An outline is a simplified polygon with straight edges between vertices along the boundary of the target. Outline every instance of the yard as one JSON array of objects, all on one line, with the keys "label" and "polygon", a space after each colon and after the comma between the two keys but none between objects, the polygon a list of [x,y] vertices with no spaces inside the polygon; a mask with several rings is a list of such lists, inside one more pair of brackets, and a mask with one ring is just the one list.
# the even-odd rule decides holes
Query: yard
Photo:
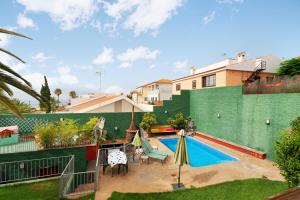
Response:
[{"label": "yard", "polygon": [[173,192],[146,193],[125,193],[113,192],[109,200],[120,200],[124,199],[129,200],[137,200],[141,199],[145,200],[164,199],[180,200],[184,199],[193,200],[236,200],[234,199],[243,200],[261,200],[272,195],[279,193],[287,189],[287,184],[283,182],[279,181],[273,181],[265,179],[248,179],[246,180],[238,180],[204,187],[200,188],[195,188],[175,191]]},{"label": "yard", "polygon": [[[0,187],[0,199],[13,199],[34,200],[57,200],[59,199],[58,194],[59,188],[58,180],[49,180],[51,181],[46,181],[27,184],[23,184],[12,186],[4,187]],[[94,194],[86,197],[80,198],[78,199],[81,200],[93,200],[94,198]]]}]

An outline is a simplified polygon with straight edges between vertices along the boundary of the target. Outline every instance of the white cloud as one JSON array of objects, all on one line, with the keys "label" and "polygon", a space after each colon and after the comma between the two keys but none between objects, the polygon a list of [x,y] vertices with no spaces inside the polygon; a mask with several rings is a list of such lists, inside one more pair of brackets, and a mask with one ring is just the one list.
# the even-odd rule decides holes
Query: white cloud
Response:
[{"label": "white cloud", "polygon": [[26,65],[21,62],[17,60],[11,56],[5,53],[1,52],[0,53],[0,61],[4,64],[10,67],[15,71],[17,72],[24,71],[26,69]]},{"label": "white cloud", "polygon": [[70,67],[66,66],[60,66],[62,67],[58,67],[57,70],[59,75],[58,80],[59,78],[60,83],[67,85],[71,85],[79,83],[79,81],[77,77],[77,76],[74,75],[70,73],[71,71]]},{"label": "white cloud", "polygon": [[98,88],[94,85],[96,84],[92,84],[88,83],[83,85],[85,86],[84,87],[88,89],[93,89],[93,90]]},{"label": "white cloud", "polygon": [[93,60],[93,64],[100,65],[109,64],[114,62],[113,56],[113,52],[112,48],[108,48],[104,47],[102,52]]},{"label": "white cloud", "polygon": [[157,66],[153,64],[149,66],[149,69],[153,69]]},{"label": "white cloud", "polygon": [[128,17],[124,21],[124,27],[134,31],[135,35],[139,35],[141,33],[149,31],[153,31],[157,33],[157,31],[162,24],[163,24],[175,14],[177,9],[182,6],[185,0],[147,0],[149,1],[141,0],[119,0],[114,3],[110,3],[106,1],[104,3],[104,9],[106,14],[112,17],[117,21],[121,19],[123,15],[129,13]]},{"label": "white cloud", "polygon": [[17,25],[18,23],[19,27],[24,28],[31,28],[37,30],[38,30],[38,26],[34,23],[32,19],[27,17],[23,14],[19,14],[17,20]]},{"label": "white cloud", "polygon": [[51,57],[46,56],[43,52],[40,52],[31,57],[34,61],[41,63],[42,63],[51,58]]},{"label": "white cloud", "polygon": [[122,93],[124,90],[120,87],[116,85],[112,85],[112,86],[107,87],[105,91],[105,93],[109,93],[118,94]]},{"label": "white cloud", "polygon": [[144,59],[151,60],[156,59],[159,53],[159,50],[154,50],[152,51],[148,48],[143,46],[139,46],[139,47],[132,49],[131,48],[127,49],[127,51],[123,53],[118,55],[118,59],[123,62],[132,62],[137,60]]},{"label": "white cloud", "polygon": [[125,62],[121,64],[120,67],[121,68],[128,68],[132,66],[132,64],[128,62]]},{"label": "white cloud", "polygon": [[174,62],[174,70],[176,71],[180,71],[184,70],[188,68],[188,64],[189,65],[187,60],[182,60],[184,61],[178,61]]},{"label": "white cloud", "polygon": [[10,41],[9,40],[10,36],[6,34],[0,33],[0,47],[3,47],[8,45]]},{"label": "white cloud", "polygon": [[213,11],[208,15],[203,17],[203,24],[206,25],[213,21],[215,17],[215,11]]},{"label": "white cloud", "polygon": [[44,12],[48,14],[54,22],[59,24],[62,31],[71,30],[80,26],[90,21],[92,17],[98,10],[97,6],[100,1],[94,0],[63,0],[65,1],[57,0],[46,1],[36,0],[17,0],[17,2],[25,6],[25,12]]},{"label": "white cloud", "polygon": [[[24,78],[30,82],[35,90],[38,91],[40,90],[42,84],[44,84],[44,74],[43,74],[39,72],[32,72],[34,73],[29,73],[23,76]],[[49,84],[50,87],[54,87],[58,85],[58,78],[54,77],[48,77],[47,75],[47,80]]]},{"label": "white cloud", "polygon": [[238,3],[242,3],[245,1],[243,0],[217,0],[217,3],[224,4],[231,4]]}]

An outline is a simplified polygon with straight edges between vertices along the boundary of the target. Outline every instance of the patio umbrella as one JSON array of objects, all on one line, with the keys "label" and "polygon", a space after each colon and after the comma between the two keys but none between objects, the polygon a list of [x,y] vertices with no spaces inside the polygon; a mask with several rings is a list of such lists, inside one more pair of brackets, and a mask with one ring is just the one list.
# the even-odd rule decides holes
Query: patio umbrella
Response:
[{"label": "patio umbrella", "polygon": [[179,136],[176,148],[175,155],[174,153],[175,164],[178,164],[179,166],[179,170],[178,179],[177,188],[180,188],[181,186],[180,180],[181,170],[181,166],[183,166],[185,164],[189,164],[189,160],[186,141],[185,135],[186,136],[185,132],[182,128],[179,133]]},{"label": "patio umbrella", "polygon": [[136,133],[132,143],[132,145],[136,147],[140,147],[142,145],[141,138],[139,136],[139,131],[136,131]]}]

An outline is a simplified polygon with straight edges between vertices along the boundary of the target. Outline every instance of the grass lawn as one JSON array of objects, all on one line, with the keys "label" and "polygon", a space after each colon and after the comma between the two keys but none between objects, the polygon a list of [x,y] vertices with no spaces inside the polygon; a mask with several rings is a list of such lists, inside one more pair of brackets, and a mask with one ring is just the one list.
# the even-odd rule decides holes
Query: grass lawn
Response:
[{"label": "grass lawn", "polygon": [[185,189],[177,191],[170,192],[150,193],[125,193],[113,192],[109,200],[124,200],[122,199],[131,200],[141,200],[139,199],[148,200],[154,200],[158,199],[163,200],[180,200],[184,199],[193,200],[249,200],[262,200],[267,197],[278,193],[283,191],[287,189],[287,184],[283,182],[267,180],[268,179],[249,179],[245,180],[240,180],[228,182],[223,183],[199,188]]},{"label": "grass lawn", "polygon": [[[36,183],[23,184],[12,186],[4,187],[0,187],[0,199],[10,200],[15,200],[19,199],[26,200],[57,200],[60,198],[58,197],[59,185],[58,180],[51,180],[49,181],[38,182]],[[80,198],[80,200],[93,200],[95,195],[91,195],[86,197]]]}]

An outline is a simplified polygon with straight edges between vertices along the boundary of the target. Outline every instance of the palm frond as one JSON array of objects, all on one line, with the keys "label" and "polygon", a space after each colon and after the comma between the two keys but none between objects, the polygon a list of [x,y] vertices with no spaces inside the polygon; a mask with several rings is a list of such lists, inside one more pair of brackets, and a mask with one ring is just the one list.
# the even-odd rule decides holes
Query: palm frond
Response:
[{"label": "palm frond", "polygon": [[2,89],[4,91],[10,96],[14,95],[13,94],[12,90],[7,86],[7,84],[2,81],[0,81],[0,91]]},{"label": "palm frond", "polygon": [[31,84],[25,79],[20,75],[9,67],[1,62],[0,63],[0,69],[1,69],[19,78],[24,81],[27,85],[31,87]]},{"label": "palm frond", "polygon": [[0,33],[2,33],[12,35],[17,36],[25,38],[32,40],[33,39],[22,34],[12,31],[1,28],[0,29]]},{"label": "palm frond", "polygon": [[25,63],[25,61],[24,61],[20,58],[14,54],[2,48],[0,48],[0,52],[1,51],[17,59],[23,63]]},{"label": "palm frond", "polygon": [[23,118],[21,114],[16,106],[11,99],[4,95],[2,91],[0,89],[0,104],[4,105],[6,107],[13,113],[20,118]]}]

